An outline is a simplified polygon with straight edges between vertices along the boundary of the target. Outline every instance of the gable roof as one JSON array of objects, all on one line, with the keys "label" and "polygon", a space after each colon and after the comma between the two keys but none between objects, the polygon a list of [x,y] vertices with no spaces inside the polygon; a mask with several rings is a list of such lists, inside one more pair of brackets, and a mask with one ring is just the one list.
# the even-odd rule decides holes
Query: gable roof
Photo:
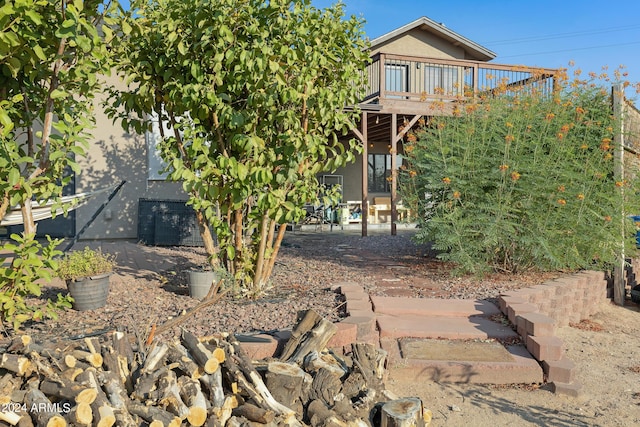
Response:
[{"label": "gable roof", "polygon": [[412,22],[383,35],[371,40],[370,45],[372,49],[406,33],[417,28],[434,34],[441,38],[446,40],[456,46],[460,47],[467,52],[469,56],[477,60],[485,61],[489,61],[493,59],[497,56],[494,52],[470,40],[440,24],[424,16]]}]

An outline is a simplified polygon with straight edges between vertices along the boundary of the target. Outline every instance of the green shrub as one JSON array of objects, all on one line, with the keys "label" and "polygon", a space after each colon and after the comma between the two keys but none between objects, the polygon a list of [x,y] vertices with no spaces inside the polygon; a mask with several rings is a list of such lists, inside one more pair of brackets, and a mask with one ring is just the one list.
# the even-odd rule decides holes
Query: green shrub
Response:
[{"label": "green shrub", "polygon": [[404,202],[419,213],[419,240],[433,243],[441,259],[457,262],[458,272],[481,273],[492,271],[517,272],[534,269],[548,271],[573,270],[613,263],[619,255],[623,239],[629,252],[635,247],[633,223],[624,216],[639,214],[637,191],[638,181],[634,176],[619,182],[614,177],[614,129],[619,128],[613,116],[610,91],[591,84],[574,82],[556,93],[554,97],[525,94],[497,97],[463,107],[452,117],[436,117],[414,134],[410,134],[404,148],[406,160],[399,187]]},{"label": "green shrub", "polygon": [[3,244],[1,248],[3,256],[0,257],[0,319],[2,323],[9,322],[13,327],[14,331],[18,330],[21,324],[29,320],[41,320],[46,317],[57,318],[56,311],[71,307],[70,299],[58,293],[56,301],[47,300],[41,303],[32,298],[42,296],[42,283],[51,281],[53,271],[57,270],[57,262],[56,257],[63,253],[55,248],[62,242],[48,238],[48,245],[44,246],[34,239],[33,235],[25,235],[12,234],[9,241]]},{"label": "green shrub", "polygon": [[64,280],[72,280],[80,278],[94,276],[112,272],[116,264],[114,255],[104,253],[100,250],[93,250],[86,246],[82,251],[74,251],[64,256],[58,263],[58,268],[57,273],[60,278]]}]

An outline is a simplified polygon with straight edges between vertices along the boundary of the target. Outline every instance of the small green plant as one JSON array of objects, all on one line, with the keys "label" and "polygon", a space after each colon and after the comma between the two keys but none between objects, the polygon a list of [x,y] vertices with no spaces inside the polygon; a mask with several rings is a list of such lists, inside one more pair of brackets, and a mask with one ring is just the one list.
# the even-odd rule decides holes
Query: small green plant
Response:
[{"label": "small green plant", "polygon": [[87,247],[80,251],[74,251],[64,256],[58,263],[57,276],[64,280],[73,280],[84,277],[89,277],[112,272],[116,264],[114,255],[104,253],[100,250],[94,250]]},{"label": "small green plant", "polygon": [[42,283],[51,281],[51,273],[57,269],[57,261],[55,257],[63,253],[55,248],[62,241],[49,238],[47,247],[41,244],[31,235],[26,235],[11,234],[11,241],[2,245],[1,250],[4,255],[0,258],[0,319],[2,324],[9,323],[13,326],[14,331],[18,330],[21,324],[30,320],[41,320],[46,317],[57,318],[56,311],[71,307],[70,299],[59,294],[54,302],[48,299],[43,303],[39,303],[32,297],[42,297]]}]

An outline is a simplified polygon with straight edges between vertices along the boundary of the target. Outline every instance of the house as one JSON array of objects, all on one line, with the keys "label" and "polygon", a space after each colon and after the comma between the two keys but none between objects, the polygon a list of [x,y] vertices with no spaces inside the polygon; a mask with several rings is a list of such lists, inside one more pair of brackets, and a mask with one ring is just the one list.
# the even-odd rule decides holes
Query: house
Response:
[{"label": "house", "polygon": [[528,86],[547,93],[552,91],[558,70],[494,64],[487,62],[495,58],[496,54],[427,17],[423,17],[371,41],[371,63],[367,68],[369,86],[365,98],[359,106],[362,112],[358,128],[353,130],[354,135],[362,142],[363,152],[355,164],[341,169],[335,173],[343,183],[343,200],[359,202],[363,214],[361,219],[363,235],[367,235],[367,223],[380,221],[380,212],[390,224],[394,235],[398,216],[397,171],[402,159],[402,141],[408,131],[421,120],[428,121],[430,117],[451,114],[460,100],[472,98],[500,87]]},{"label": "house", "polygon": [[[450,113],[462,97],[475,97],[482,91],[490,91],[500,84],[517,86],[529,85],[551,91],[557,70],[519,67],[488,63],[497,56],[493,52],[428,18],[423,17],[371,41],[371,62],[367,68],[369,87],[360,105],[361,115],[359,125],[351,131],[363,144],[363,154],[356,162],[320,179],[327,184],[342,184],[343,200],[361,204],[363,236],[367,234],[367,222],[384,221],[391,222],[391,230],[394,234],[399,210],[396,189],[396,173],[401,161],[403,136],[421,119]],[[197,243],[199,236],[197,226],[182,202],[187,198],[179,183],[166,182],[158,173],[160,166],[153,145],[153,135],[135,135],[124,132],[118,123],[114,123],[102,112],[98,111],[95,141],[86,159],[81,160],[82,170],[68,190],[70,193],[88,191],[126,180],[126,184],[101,211],[100,205],[107,200],[108,194],[72,213],[70,217],[44,221],[38,225],[39,232],[61,237],[73,236],[82,230],[81,239],[140,239],[148,243],[163,244]]]}]

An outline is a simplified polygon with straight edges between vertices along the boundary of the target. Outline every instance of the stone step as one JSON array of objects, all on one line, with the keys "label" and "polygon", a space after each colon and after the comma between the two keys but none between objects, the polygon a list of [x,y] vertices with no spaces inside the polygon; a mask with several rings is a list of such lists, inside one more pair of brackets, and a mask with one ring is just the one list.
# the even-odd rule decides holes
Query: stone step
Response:
[{"label": "stone step", "polygon": [[[439,356],[432,351],[420,354],[419,340],[413,342],[414,347],[411,351],[403,350],[403,344],[401,340],[384,337],[381,341],[381,347],[389,353],[389,365],[394,369],[394,378],[400,378],[405,376],[415,381],[431,381],[447,383],[506,384],[528,384],[541,383],[543,379],[543,372],[539,364],[522,345],[516,345],[503,347],[496,343],[475,343],[479,345],[486,344],[488,348],[478,350],[474,354],[481,353],[484,357],[471,361],[463,359],[467,353],[465,345],[461,345],[456,349],[456,342],[444,342],[452,346]],[[502,348],[502,353],[496,354],[496,344]],[[432,342],[425,341],[425,346],[432,346]]]},{"label": "stone step", "polygon": [[517,340],[519,336],[510,326],[492,320],[486,317],[477,315],[464,317],[460,316],[420,316],[413,314],[398,316],[386,314],[380,314],[376,313],[376,319],[381,338],[403,338],[407,337],[424,338],[457,339],[488,339],[492,338],[500,340]]},{"label": "stone step", "polygon": [[371,296],[371,300],[374,310],[378,314],[401,315],[419,315],[436,316],[467,317],[471,315],[481,315],[485,316],[498,315],[501,313],[498,306],[487,301],[481,300],[463,300],[428,298],[406,298],[375,296]]}]

